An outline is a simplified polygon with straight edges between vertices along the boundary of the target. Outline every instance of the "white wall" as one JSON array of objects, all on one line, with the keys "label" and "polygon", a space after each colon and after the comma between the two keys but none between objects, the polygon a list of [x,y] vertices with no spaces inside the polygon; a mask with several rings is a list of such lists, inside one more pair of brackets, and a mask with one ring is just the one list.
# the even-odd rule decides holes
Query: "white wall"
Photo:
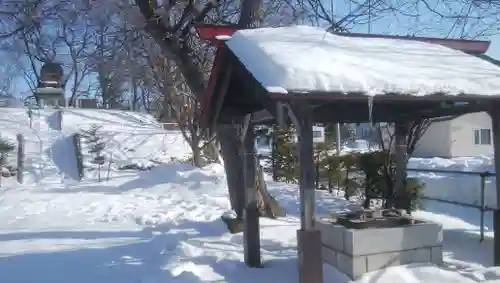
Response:
[{"label": "white wall", "polygon": [[[316,143],[321,143],[325,142],[325,128],[322,126],[313,126],[313,142]],[[293,137],[294,141],[297,142],[298,142],[298,134],[294,132]],[[316,132],[318,133],[316,136],[314,132]]]},{"label": "white wall", "polygon": [[478,113],[472,113],[460,116],[451,121],[451,127],[450,131],[451,137],[451,144],[450,148],[452,157],[471,156],[488,155],[493,153],[493,136],[491,133],[491,144],[487,145],[476,145],[474,142],[474,129],[491,129],[491,117],[485,112],[480,112]]},{"label": "white wall", "polygon": [[436,122],[432,123],[424,134],[421,138],[412,156],[415,157],[427,158],[428,157],[451,157],[451,131],[451,119],[446,121]]}]

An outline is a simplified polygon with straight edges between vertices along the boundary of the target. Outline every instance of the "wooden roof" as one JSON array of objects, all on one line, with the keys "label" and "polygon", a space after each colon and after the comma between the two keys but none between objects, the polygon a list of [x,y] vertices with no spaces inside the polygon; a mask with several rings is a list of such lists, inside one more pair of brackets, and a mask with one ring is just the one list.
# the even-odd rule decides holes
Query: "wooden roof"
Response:
[{"label": "wooden roof", "polygon": [[[258,111],[254,117],[254,123],[273,123],[274,119],[271,113],[275,113],[276,100],[287,100],[292,103],[296,103],[304,97],[300,92],[286,96],[278,93],[270,95],[252,76],[245,68],[225,46],[219,35],[230,36],[237,30],[236,26],[219,26],[203,24],[196,26],[201,38],[209,41],[218,46],[218,50],[216,55],[202,107],[202,118],[204,126],[211,127],[216,121],[229,122],[233,114],[238,115]],[[425,117],[433,117],[462,114],[483,111],[488,108],[488,101],[478,101],[478,97],[470,96],[445,97],[439,94],[416,99],[401,95],[376,98],[374,102],[373,114],[369,115],[367,97],[361,94],[350,94],[348,100],[345,94],[329,97],[330,102],[326,102],[323,92],[308,93],[308,101],[315,107],[314,116],[315,122],[367,122],[370,115],[376,122],[392,118],[388,113],[394,113],[394,117],[401,115],[409,115]],[[483,56],[489,46],[489,41],[469,41],[465,40],[396,36],[389,37],[410,40],[418,40],[442,45]],[[233,66],[230,76],[233,85],[232,90],[225,93],[218,93],[224,76],[228,71],[229,63]],[[463,101],[469,101],[469,104],[458,107],[450,107],[452,100]],[[377,37],[376,35],[350,34],[346,36],[360,37],[364,36]],[[443,108],[443,103],[449,105]],[[383,34],[378,37],[387,37]]]}]

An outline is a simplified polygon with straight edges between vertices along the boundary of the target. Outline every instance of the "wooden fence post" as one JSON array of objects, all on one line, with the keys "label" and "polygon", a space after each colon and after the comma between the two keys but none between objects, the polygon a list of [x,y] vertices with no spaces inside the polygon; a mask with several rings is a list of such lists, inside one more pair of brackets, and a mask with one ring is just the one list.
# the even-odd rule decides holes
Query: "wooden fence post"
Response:
[{"label": "wooden fence post", "polygon": [[72,137],[73,141],[73,145],[75,153],[77,170],[78,170],[78,173],[80,180],[84,177],[84,173],[83,158],[81,146],[80,135],[77,133],[75,133]]},{"label": "wooden fence post", "polygon": [[17,179],[18,183],[22,184],[24,175],[23,174],[24,170],[25,150],[25,140],[23,135],[21,134],[17,134],[17,140],[18,144],[17,153]]}]

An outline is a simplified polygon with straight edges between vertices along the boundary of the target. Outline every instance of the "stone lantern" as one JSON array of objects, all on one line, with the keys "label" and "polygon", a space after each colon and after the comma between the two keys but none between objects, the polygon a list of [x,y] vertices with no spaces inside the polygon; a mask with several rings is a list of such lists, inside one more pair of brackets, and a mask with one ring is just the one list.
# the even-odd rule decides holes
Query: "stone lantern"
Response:
[{"label": "stone lantern", "polygon": [[57,107],[61,105],[64,100],[63,70],[61,63],[50,62],[44,64],[41,69],[40,75],[40,79],[38,82],[37,90],[36,88],[34,95],[37,101],[40,106],[47,105],[52,105]]}]

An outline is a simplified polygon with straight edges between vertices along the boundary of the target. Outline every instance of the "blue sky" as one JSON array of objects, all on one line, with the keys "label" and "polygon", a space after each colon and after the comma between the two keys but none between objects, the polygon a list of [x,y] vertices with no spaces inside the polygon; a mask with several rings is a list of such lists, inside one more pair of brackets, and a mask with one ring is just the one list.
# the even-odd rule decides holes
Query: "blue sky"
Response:
[{"label": "blue sky", "polygon": [[492,43],[490,46],[490,47],[487,54],[492,57],[496,59],[500,60],[500,35],[496,35],[491,38],[490,39]]},{"label": "blue sky", "polygon": [[[393,16],[389,16],[372,23],[368,29],[368,25],[358,25],[351,29],[352,32],[366,33],[370,30],[373,34],[389,34],[398,35],[413,34],[419,36],[444,37],[448,36],[452,38],[459,35],[452,33],[450,36],[449,31],[452,30],[453,23],[445,20],[436,19],[431,13],[424,13],[417,18],[413,18]],[[483,40],[488,40],[492,42],[487,53],[488,55],[500,60],[500,35],[478,37],[477,39]],[[16,80],[16,88],[15,93],[19,94],[26,93],[29,89],[25,82],[21,77]],[[346,6],[342,6],[343,1],[333,3],[341,3],[336,7],[332,7],[340,18],[344,14],[349,13]],[[480,29],[479,24],[471,22],[467,26],[473,36],[475,29]],[[414,12],[415,7],[409,7],[407,11]],[[462,9],[461,5],[453,8]],[[429,0],[429,2],[434,1],[441,1],[439,0]],[[72,87],[68,84],[67,88]],[[426,11],[425,9],[421,11]]]}]

